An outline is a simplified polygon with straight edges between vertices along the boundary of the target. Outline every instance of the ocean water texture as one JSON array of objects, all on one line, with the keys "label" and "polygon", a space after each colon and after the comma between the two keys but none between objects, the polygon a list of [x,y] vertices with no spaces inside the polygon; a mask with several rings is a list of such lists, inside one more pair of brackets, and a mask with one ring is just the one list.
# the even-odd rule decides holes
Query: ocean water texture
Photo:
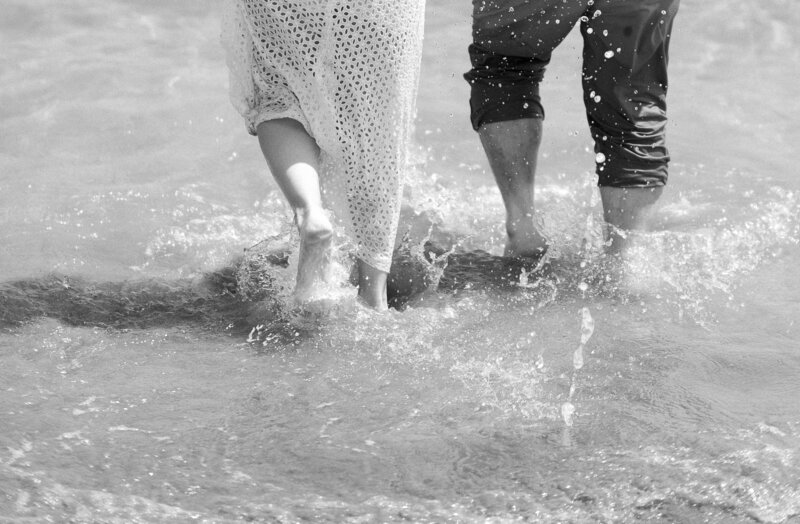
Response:
[{"label": "ocean water texture", "polygon": [[796,175],[798,97],[794,72],[800,62],[800,16],[788,0],[683,2],[671,45],[668,141],[672,156],[670,181],[651,232],[638,237],[621,280],[603,264],[600,204],[592,172],[594,159],[581,103],[579,34],[572,34],[556,52],[542,88],[547,117],[537,182],[538,219],[554,244],[545,268],[533,273],[500,260],[504,240],[502,203],[469,120],[466,82],[470,5],[429,1],[413,165],[409,169],[401,229],[408,239],[397,267],[427,278],[399,300],[400,308],[381,315],[357,307],[352,288],[344,287],[323,313],[294,313],[283,300],[292,278],[293,252],[263,268],[270,287],[257,300],[240,300],[254,274],[240,271],[245,250],[267,238],[275,251],[290,241],[291,218],[255,144],[229,103],[216,2],[4,0],[0,20],[0,459],[0,522],[800,522],[800,287],[793,275],[800,250],[800,184]]}]

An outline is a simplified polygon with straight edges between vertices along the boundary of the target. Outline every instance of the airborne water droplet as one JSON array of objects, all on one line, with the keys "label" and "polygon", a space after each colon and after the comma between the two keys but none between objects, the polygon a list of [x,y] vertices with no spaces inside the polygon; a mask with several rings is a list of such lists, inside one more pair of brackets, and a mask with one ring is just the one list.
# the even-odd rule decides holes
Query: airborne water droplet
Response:
[{"label": "airborne water droplet", "polygon": [[585,345],[591,337],[593,333],[595,326],[594,320],[588,308],[583,307],[582,312],[582,318],[581,341],[581,345]]},{"label": "airborne water droplet", "polygon": [[574,369],[579,370],[583,367],[584,363],[583,356],[583,345],[580,345],[575,351],[573,357],[573,363]]},{"label": "airborne water droplet", "polygon": [[567,426],[572,426],[573,422],[572,418],[575,411],[574,405],[569,402],[564,402],[566,403],[562,404],[561,411],[562,417],[564,421]]}]

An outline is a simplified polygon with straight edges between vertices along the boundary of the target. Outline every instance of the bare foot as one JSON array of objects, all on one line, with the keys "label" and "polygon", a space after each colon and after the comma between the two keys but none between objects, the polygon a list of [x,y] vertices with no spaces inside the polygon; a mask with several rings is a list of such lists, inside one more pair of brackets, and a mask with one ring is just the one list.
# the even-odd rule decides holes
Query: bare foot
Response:
[{"label": "bare foot", "polygon": [[318,285],[328,281],[330,276],[332,231],[332,226],[323,208],[308,208],[303,210],[298,210],[296,217],[300,238],[299,256],[295,295],[300,300],[310,298]]},{"label": "bare foot", "polygon": [[604,211],[604,216],[607,226],[606,238],[608,242],[607,252],[611,254],[621,253],[626,250],[632,237],[630,233],[639,230],[646,230],[647,223],[663,191],[663,187],[642,187],[622,188],[603,186],[600,190]]},{"label": "bare foot", "polygon": [[388,308],[387,293],[387,273],[374,268],[359,258],[357,264],[359,277],[358,280],[358,297],[371,308],[380,311],[384,311]]},{"label": "bare foot", "polygon": [[539,230],[532,226],[528,228],[512,227],[507,227],[508,235],[508,241],[505,248],[504,256],[514,258],[541,258],[547,251],[549,247],[547,239],[537,231]]}]

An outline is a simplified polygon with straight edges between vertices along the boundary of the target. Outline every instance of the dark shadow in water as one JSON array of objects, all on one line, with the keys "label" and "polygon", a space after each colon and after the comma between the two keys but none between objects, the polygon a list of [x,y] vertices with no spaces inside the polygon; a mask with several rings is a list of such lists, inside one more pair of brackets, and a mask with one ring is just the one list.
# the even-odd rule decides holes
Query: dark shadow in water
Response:
[{"label": "dark shadow in water", "polygon": [[[274,291],[263,285],[259,296],[241,296],[242,260],[237,260],[228,266],[193,279],[164,280],[154,279],[114,282],[95,282],[86,278],[57,274],[0,283],[0,329],[9,329],[42,317],[55,318],[69,325],[124,329],[182,326],[194,326],[216,331],[227,329],[235,333],[246,333],[253,325],[252,311],[254,302],[262,303],[259,313],[280,317],[280,312],[263,307],[263,303],[274,297]],[[531,266],[480,251],[465,253],[450,253],[444,248],[427,243],[423,251],[424,260],[404,249],[396,251],[388,286],[390,306],[401,310],[407,303],[430,289],[453,293],[463,289],[514,289],[523,271],[531,271]],[[267,263],[285,267],[289,257],[281,251],[269,255]],[[538,270],[539,279],[549,269],[545,267]]]},{"label": "dark shadow in water", "polygon": [[170,281],[154,279],[116,282],[94,282],[82,277],[52,274],[39,278],[0,283],[0,328],[8,328],[41,317],[51,317],[71,325],[106,327],[119,329],[187,325],[205,325],[213,328],[240,317],[245,305],[235,296],[235,282],[233,268],[224,268],[197,280],[183,279]]}]

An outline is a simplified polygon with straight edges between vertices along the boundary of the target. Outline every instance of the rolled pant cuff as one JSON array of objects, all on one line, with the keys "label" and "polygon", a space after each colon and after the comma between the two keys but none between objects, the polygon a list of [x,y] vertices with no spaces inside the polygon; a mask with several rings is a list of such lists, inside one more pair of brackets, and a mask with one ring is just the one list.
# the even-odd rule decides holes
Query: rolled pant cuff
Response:
[{"label": "rolled pant cuff", "polygon": [[598,166],[596,172],[598,176],[598,185],[604,187],[631,188],[647,188],[662,187],[666,185],[668,177],[668,168],[667,164],[634,166],[629,164],[610,162],[606,162]]}]

